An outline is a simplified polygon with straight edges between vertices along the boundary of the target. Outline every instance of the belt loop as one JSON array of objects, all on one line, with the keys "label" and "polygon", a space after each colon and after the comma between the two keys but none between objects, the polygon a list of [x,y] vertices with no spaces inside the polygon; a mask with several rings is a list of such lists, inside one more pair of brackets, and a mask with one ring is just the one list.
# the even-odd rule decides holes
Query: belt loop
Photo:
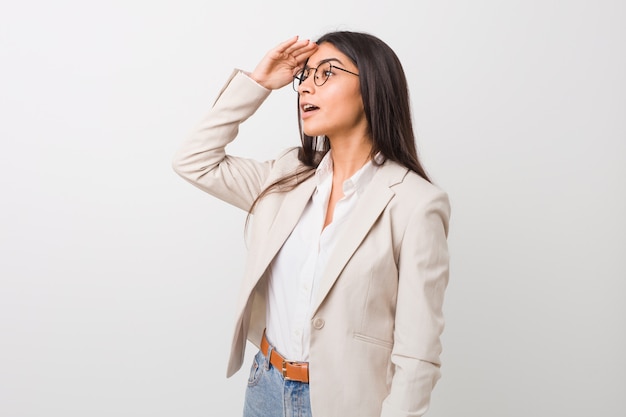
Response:
[{"label": "belt loop", "polygon": [[272,345],[268,343],[268,349],[266,357],[265,367],[265,371],[268,371],[270,367],[270,359],[273,351],[273,347]]}]

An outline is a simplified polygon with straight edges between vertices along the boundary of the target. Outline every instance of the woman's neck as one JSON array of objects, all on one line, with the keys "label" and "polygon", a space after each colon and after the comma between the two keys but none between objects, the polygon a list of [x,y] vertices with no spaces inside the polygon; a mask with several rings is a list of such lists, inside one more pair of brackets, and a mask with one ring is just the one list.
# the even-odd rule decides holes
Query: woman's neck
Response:
[{"label": "woman's neck", "polygon": [[345,180],[349,178],[362,167],[370,158],[372,144],[370,138],[364,138],[360,140],[345,140],[341,141],[333,140],[329,138],[331,145],[333,165],[333,177],[337,180]]}]

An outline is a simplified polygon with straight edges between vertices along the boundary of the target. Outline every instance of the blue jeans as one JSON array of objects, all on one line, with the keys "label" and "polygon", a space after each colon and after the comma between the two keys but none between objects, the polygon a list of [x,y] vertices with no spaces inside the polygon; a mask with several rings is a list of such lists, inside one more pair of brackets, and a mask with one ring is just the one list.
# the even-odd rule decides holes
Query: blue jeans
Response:
[{"label": "blue jeans", "polygon": [[259,351],[254,358],[250,372],[245,398],[243,417],[312,417],[311,413],[309,391],[309,384],[296,381],[284,380],[282,372],[274,368],[268,360],[273,347],[269,347],[268,358]]}]

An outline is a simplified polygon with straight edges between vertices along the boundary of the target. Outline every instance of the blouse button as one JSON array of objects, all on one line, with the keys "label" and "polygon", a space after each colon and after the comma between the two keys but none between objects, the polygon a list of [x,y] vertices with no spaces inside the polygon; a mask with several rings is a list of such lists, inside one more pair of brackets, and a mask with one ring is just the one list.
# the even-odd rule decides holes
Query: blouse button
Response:
[{"label": "blouse button", "polygon": [[313,324],[314,328],[319,330],[320,329],[324,327],[325,323],[325,321],[324,320],[320,318],[316,318],[313,322]]}]

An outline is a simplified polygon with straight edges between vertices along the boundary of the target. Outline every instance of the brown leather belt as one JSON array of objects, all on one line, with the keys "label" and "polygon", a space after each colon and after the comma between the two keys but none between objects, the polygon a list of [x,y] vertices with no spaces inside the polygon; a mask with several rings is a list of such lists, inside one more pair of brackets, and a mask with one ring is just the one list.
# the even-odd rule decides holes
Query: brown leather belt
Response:
[{"label": "brown leather belt", "polygon": [[[301,362],[287,361],[276,351],[272,349],[270,357],[270,362],[274,368],[281,372],[284,379],[306,383],[309,383],[308,362]],[[266,357],[270,345],[264,333],[261,343],[261,351]]]}]

